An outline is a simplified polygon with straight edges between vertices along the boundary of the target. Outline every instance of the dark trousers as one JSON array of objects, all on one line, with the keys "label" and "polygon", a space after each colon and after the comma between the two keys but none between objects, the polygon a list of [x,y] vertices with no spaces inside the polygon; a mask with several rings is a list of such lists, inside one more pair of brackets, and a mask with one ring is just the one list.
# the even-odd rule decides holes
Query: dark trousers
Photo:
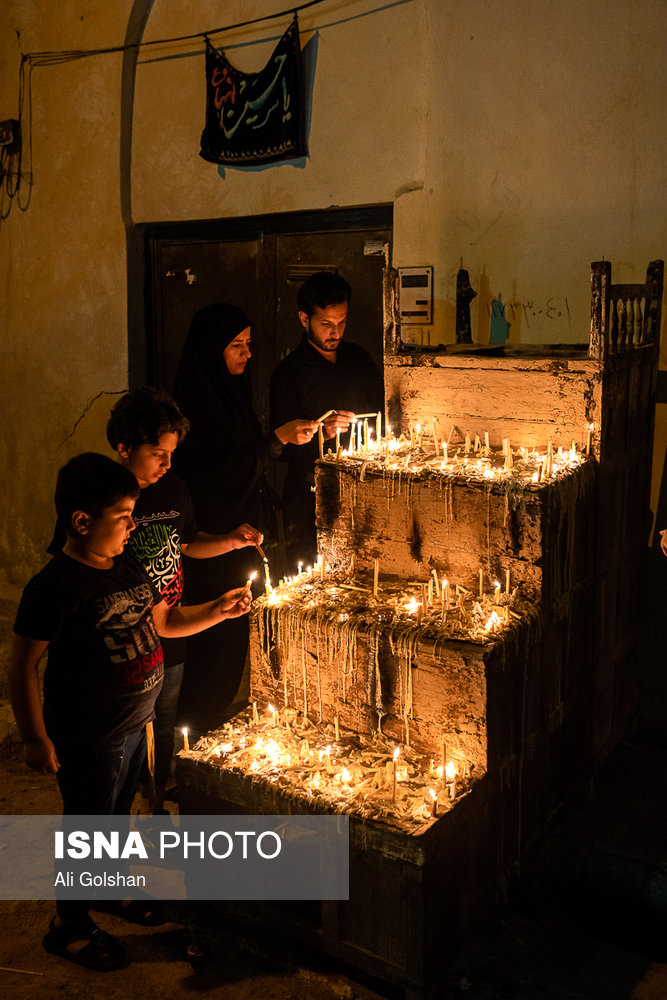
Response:
[{"label": "dark trousers", "polygon": [[[174,744],[174,730],[176,723],[178,705],[184,673],[184,662],[171,666],[165,667],[162,686],[155,704],[155,718],[153,723],[155,746],[155,758],[154,781],[156,788],[162,789],[166,786],[170,773]],[[147,761],[143,765],[141,777],[142,781],[149,781],[150,777]]]},{"label": "dark trousers", "polygon": [[[145,727],[137,732],[123,737],[98,742],[56,745],[60,768],[56,774],[63,803],[63,815],[129,815],[146,754]],[[69,921],[86,917],[91,903],[86,900],[57,900],[56,908],[59,918]]]}]

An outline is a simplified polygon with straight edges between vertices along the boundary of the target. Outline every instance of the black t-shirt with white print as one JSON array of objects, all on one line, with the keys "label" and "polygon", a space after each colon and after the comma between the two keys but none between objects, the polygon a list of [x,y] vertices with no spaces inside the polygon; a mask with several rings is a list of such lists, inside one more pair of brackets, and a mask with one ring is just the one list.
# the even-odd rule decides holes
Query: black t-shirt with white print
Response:
[{"label": "black t-shirt with white print", "polygon": [[[130,537],[128,548],[147,572],[160,594],[170,607],[180,604],[183,590],[183,574],[181,546],[194,540],[198,532],[193,506],[189,490],[185,482],[171,471],[167,471],[157,482],[142,489],[135,505],[133,516],[136,526]],[[185,639],[162,640],[165,668],[185,661],[186,649]]]},{"label": "black t-shirt with white print", "polygon": [[56,744],[106,740],[135,733],[154,717],[154,705],[163,678],[163,655],[151,608],[161,599],[148,576],[132,555],[125,553],[115,559],[113,567],[107,570],[90,567],[60,552],[25,587],[13,630],[20,636],[49,642],[48,659],[44,677],[44,715],[47,731]]}]

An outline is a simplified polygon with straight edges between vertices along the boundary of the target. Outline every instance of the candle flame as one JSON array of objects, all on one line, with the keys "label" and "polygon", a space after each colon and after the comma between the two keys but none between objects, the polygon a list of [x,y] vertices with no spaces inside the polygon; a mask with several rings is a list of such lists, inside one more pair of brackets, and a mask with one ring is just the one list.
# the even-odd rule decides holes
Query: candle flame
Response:
[{"label": "candle flame", "polygon": [[503,620],[494,610],[484,626],[484,631],[491,631],[497,628],[503,624]]},{"label": "candle flame", "polygon": [[433,788],[429,788],[428,790],[431,798],[434,802],[437,798],[437,795]]},{"label": "candle flame", "polygon": [[396,748],[393,753],[393,758],[395,762],[400,753],[400,747],[396,747]]},{"label": "candle flame", "polygon": [[455,777],[457,773],[457,768],[455,762],[451,760],[447,762],[446,769],[446,775],[447,781],[452,781]]}]

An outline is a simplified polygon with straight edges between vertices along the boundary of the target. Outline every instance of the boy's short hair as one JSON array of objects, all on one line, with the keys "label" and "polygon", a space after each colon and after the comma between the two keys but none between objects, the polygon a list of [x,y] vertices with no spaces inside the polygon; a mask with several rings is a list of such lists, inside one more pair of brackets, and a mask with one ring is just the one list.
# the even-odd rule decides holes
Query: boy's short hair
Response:
[{"label": "boy's short hair", "polygon": [[55,494],[58,527],[69,535],[73,535],[72,516],[79,509],[94,518],[101,517],[105,508],[110,507],[122,499],[130,497],[136,499],[140,491],[136,478],[129,469],[106,455],[90,452],[73,457],[58,472]]},{"label": "boy's short hair", "polygon": [[120,444],[133,448],[146,444],[157,445],[161,436],[166,433],[177,433],[179,445],[189,430],[189,421],[182,413],[173,399],[164,391],[150,387],[145,387],[130,391],[121,397],[113,406],[107,425],[107,438],[112,448],[116,450]]},{"label": "boy's short hair", "polygon": [[299,289],[297,296],[298,311],[306,313],[311,318],[317,308],[324,309],[329,306],[351,301],[351,288],[347,281],[338,274],[326,271],[320,271],[310,276]]}]

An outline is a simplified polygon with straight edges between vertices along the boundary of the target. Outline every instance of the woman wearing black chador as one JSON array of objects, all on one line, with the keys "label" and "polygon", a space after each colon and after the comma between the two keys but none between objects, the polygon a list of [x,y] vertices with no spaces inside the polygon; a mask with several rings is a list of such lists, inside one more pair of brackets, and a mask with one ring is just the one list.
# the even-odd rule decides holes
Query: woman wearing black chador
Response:
[{"label": "woman wearing black chador", "polygon": [[[192,320],[176,374],[173,396],[190,422],[190,431],[174,457],[174,469],[186,480],[191,492],[200,530],[213,534],[224,534],[246,521],[271,538],[276,511],[264,473],[271,459],[278,458],[285,443],[304,444],[311,440],[318,424],[307,420],[294,420],[264,434],[252,407],[248,362],[251,356],[251,322],[242,310],[232,305],[217,302],[198,311]],[[226,708],[233,702],[241,684],[248,647],[248,616],[223,623],[188,641],[188,651],[179,711],[181,724],[201,733],[220,726],[227,716]],[[186,603],[200,603],[245,582],[252,573],[258,571],[258,580],[263,576],[261,559],[253,548],[242,548],[214,558],[197,560],[184,557]]]}]

